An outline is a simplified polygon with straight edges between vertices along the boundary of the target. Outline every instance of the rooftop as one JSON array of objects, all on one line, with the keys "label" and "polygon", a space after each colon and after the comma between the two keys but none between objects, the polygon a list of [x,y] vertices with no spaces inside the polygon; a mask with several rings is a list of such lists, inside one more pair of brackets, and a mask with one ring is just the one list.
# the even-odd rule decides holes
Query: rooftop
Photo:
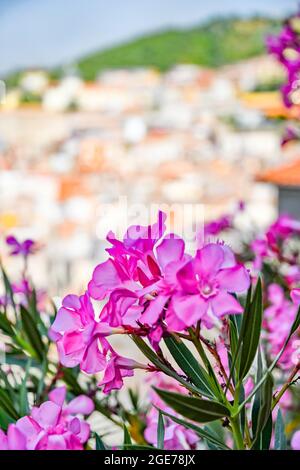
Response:
[{"label": "rooftop", "polygon": [[257,175],[256,180],[262,182],[270,183],[274,184],[278,186],[300,186],[300,159],[298,159],[293,162],[289,164],[277,167],[264,172]]}]

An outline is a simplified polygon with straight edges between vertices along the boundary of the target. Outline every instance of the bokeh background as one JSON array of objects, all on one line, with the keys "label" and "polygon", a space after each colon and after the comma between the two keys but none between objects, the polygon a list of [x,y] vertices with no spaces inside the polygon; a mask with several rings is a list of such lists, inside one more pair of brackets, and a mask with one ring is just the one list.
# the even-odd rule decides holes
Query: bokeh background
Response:
[{"label": "bokeh background", "polygon": [[[265,50],[265,36],[279,30],[282,19],[297,9],[297,0],[202,1],[198,0],[112,0],[108,2],[100,0],[0,0],[0,76],[7,89],[0,106],[0,226],[2,243],[7,234],[38,240],[44,247],[31,261],[30,269],[37,285],[46,288],[51,296],[60,296],[70,291],[81,292],[96,263],[103,259],[105,242],[102,236],[102,227],[117,224],[121,215],[118,208],[119,198],[126,197],[129,204],[203,204],[206,221],[235,209],[240,200],[246,203],[239,222],[243,231],[264,226],[273,219],[277,211],[277,187],[260,177],[269,169],[294,159],[299,150],[297,145],[283,150],[280,144],[285,113],[278,87],[284,79],[283,70]],[[9,271],[20,270],[16,260],[6,259]],[[112,209],[103,219],[103,209],[108,203]]]}]

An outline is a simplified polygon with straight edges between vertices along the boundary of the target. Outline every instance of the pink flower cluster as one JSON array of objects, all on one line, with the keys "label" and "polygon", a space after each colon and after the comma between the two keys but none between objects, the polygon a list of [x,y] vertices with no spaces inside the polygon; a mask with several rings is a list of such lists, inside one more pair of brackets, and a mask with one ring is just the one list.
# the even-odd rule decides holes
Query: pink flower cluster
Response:
[{"label": "pink flower cluster", "polygon": [[14,256],[18,255],[22,255],[26,258],[28,255],[33,254],[39,249],[38,244],[34,241],[30,239],[27,239],[22,242],[18,241],[16,237],[15,237],[11,235],[6,238],[6,242],[8,246],[10,246],[11,250],[10,255]]},{"label": "pink flower cluster", "polygon": [[299,26],[300,12],[288,19],[278,36],[269,36],[267,39],[267,46],[269,53],[273,54],[283,66],[286,72],[287,78],[287,82],[282,87],[283,98],[285,106],[290,107],[294,104],[298,104],[298,97],[295,99],[295,93],[299,92],[300,74],[299,76],[300,66],[300,43]]},{"label": "pink flower cluster", "polygon": [[49,395],[49,401],[44,402],[38,407],[33,407],[29,416],[22,417],[14,424],[10,424],[6,434],[0,429],[0,450],[83,450],[83,446],[89,438],[90,434],[90,425],[79,416],[84,415],[88,415],[92,413],[94,409],[94,405],[92,400],[86,396],[82,395],[78,396],[65,405],[66,387],[62,386],[51,391]]},{"label": "pink flower cluster", "polygon": [[[185,252],[184,240],[174,234],[165,235],[165,214],[160,212],[157,223],[149,226],[130,226],[122,240],[117,240],[113,233],[109,233],[107,239],[111,245],[107,250],[109,258],[95,268],[86,293],[80,297],[70,295],[65,298],[50,331],[51,337],[56,341],[61,362],[68,367],[80,366],[81,370],[92,374],[104,370],[104,377],[100,384],[105,386],[104,392],[121,387],[123,377],[133,374],[133,368],[144,367],[128,359],[120,357],[112,348],[107,340],[107,336],[116,333],[134,333],[148,337],[153,347],[157,346],[165,331],[180,331],[195,324],[199,321],[207,327],[212,327],[216,321],[225,315],[242,313],[243,308],[233,294],[246,292],[251,280],[244,266],[238,263],[229,247],[220,243],[210,243],[201,247],[193,257]],[[91,299],[105,302],[99,314],[95,314]]]},{"label": "pink flower cluster", "polygon": [[285,263],[289,265],[289,272],[287,277],[290,275],[291,280],[296,277],[296,270],[299,276],[300,273],[297,264],[297,257],[292,254],[285,255],[284,251],[289,240],[290,240],[295,236],[299,236],[300,232],[300,222],[287,215],[281,215],[267,230],[263,237],[255,239],[251,244],[250,247],[255,256],[253,266],[255,270],[260,271],[262,268],[264,262],[268,260],[277,260],[282,263]]},{"label": "pink flower cluster", "polygon": [[[286,298],[283,288],[276,284],[271,284],[268,288],[268,298],[269,306],[265,309],[263,326],[264,326],[263,334],[266,340],[266,344],[271,357],[274,358],[282,348],[291,328],[293,322],[295,318],[300,301],[300,289],[293,289],[291,292],[292,301]],[[296,365],[300,361],[297,355],[299,339],[293,339],[288,345],[280,359],[278,364],[287,369]]]},{"label": "pink flower cluster", "polygon": [[[164,450],[183,450],[194,449],[199,438],[192,430],[188,429],[181,425],[176,423],[164,415],[164,427],[165,431],[164,440]],[[152,406],[147,416],[146,427],[144,434],[146,441],[157,447],[157,432],[159,413],[157,409],[158,408],[174,416],[181,417],[163,402],[153,389],[149,394],[150,401]],[[154,382],[150,382],[161,389],[165,389],[177,393],[184,394],[188,392],[175,381],[162,375],[161,373],[155,373]]]}]

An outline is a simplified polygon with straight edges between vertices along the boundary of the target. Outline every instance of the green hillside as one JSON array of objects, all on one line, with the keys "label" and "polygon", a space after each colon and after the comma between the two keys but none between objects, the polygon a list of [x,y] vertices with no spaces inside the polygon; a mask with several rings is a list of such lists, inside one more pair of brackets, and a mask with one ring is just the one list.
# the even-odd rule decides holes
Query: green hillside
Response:
[{"label": "green hillside", "polygon": [[175,29],[154,33],[105,50],[93,53],[80,59],[77,65],[84,79],[93,80],[101,70],[109,68],[152,66],[164,71],[178,63],[193,63],[210,67],[215,67],[245,59],[265,53],[264,39],[267,34],[278,30],[280,26],[280,21],[271,19],[258,17],[249,19],[230,18],[222,19],[215,19],[199,26],[189,29]]}]

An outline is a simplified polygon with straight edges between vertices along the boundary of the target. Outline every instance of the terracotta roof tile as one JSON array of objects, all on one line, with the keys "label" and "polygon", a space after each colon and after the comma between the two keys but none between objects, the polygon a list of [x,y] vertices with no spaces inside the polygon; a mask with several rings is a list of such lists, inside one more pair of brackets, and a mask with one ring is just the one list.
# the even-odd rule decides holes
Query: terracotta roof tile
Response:
[{"label": "terracotta roof tile", "polygon": [[300,158],[292,163],[271,169],[267,171],[257,175],[256,180],[261,182],[272,183],[279,186],[300,186]]}]

